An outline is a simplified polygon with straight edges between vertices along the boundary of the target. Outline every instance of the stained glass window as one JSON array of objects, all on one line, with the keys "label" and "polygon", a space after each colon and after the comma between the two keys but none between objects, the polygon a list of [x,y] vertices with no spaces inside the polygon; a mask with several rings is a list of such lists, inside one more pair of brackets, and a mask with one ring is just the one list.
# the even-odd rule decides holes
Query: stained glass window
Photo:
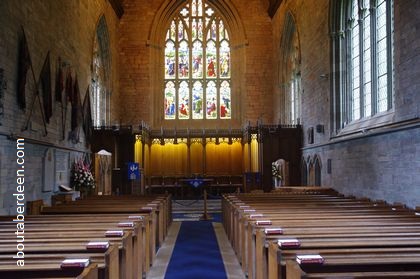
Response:
[{"label": "stained glass window", "polygon": [[392,50],[393,20],[392,16],[393,0],[379,0],[375,1],[367,0],[348,0],[347,7],[346,35],[348,48],[347,51],[348,83],[347,94],[343,94],[344,107],[348,108],[344,110],[343,124],[350,123],[353,121],[370,117],[382,112],[389,111],[392,107],[392,63],[393,59]]},{"label": "stained glass window", "polygon": [[218,13],[204,0],[189,0],[172,20],[166,32],[164,56],[164,116],[166,120],[231,119],[231,69],[229,32]]},{"label": "stained glass window", "polygon": [[93,126],[104,126],[109,124],[110,120],[110,92],[111,88],[110,83],[110,64],[109,35],[105,18],[103,15],[98,23],[95,36],[93,54],[92,77],[92,106]]}]

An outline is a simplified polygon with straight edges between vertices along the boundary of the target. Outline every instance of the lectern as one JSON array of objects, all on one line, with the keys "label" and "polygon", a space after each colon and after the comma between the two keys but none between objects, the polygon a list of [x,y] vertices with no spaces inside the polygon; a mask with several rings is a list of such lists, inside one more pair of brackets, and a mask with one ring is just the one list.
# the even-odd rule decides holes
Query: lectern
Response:
[{"label": "lectern", "polygon": [[206,178],[189,178],[185,179],[180,179],[180,181],[185,183],[189,186],[195,188],[199,188],[203,189],[203,197],[204,203],[203,214],[200,219],[203,220],[211,220],[212,218],[207,209],[207,188],[211,183],[214,179]]}]

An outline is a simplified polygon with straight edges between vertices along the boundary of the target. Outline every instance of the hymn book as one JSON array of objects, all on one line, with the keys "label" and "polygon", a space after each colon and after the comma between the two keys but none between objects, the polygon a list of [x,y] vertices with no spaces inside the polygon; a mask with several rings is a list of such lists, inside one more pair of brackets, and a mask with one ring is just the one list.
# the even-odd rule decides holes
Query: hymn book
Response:
[{"label": "hymn book", "polygon": [[122,237],[124,234],[125,233],[121,230],[109,230],[105,232],[105,236],[108,237]]},{"label": "hymn book", "polygon": [[296,260],[298,264],[320,264],[324,263],[324,258],[321,256],[317,254],[315,255],[298,255],[296,256]]},{"label": "hymn book", "polygon": [[278,239],[278,246],[282,248],[293,248],[300,247],[300,241],[298,239],[294,238],[295,239]]},{"label": "hymn book", "polygon": [[118,227],[134,227],[134,223],[132,222],[120,222],[119,224],[118,222]]},{"label": "hymn book", "polygon": [[252,219],[256,218],[263,217],[263,214],[251,214],[250,217]]},{"label": "hymn book", "polygon": [[283,234],[283,229],[281,228],[266,228],[264,231],[265,234],[268,235]]},{"label": "hymn book", "polygon": [[143,216],[137,215],[132,215],[128,217],[128,219],[133,220],[143,220]]},{"label": "hymn book", "polygon": [[272,225],[272,222],[269,220],[258,220],[260,221],[256,221],[256,224],[257,226]]},{"label": "hymn book", "polygon": [[102,250],[107,250],[109,248],[110,244],[108,241],[90,241],[86,246],[87,249]]},{"label": "hymn book", "polygon": [[88,259],[66,259],[64,260],[63,260],[60,266],[62,268],[83,268],[88,266],[90,262],[90,260]]}]

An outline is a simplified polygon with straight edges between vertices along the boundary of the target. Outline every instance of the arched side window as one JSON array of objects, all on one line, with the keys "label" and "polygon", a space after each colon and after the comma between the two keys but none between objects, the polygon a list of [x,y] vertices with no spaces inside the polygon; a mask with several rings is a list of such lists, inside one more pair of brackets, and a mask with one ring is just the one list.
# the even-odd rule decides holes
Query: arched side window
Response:
[{"label": "arched side window", "polygon": [[313,163],[314,169],[314,185],[317,186],[321,186],[321,172],[322,168],[321,161],[318,155],[315,155],[314,160],[314,165]]},{"label": "arched side window", "polygon": [[308,185],[317,186],[321,186],[321,176],[322,166],[321,161],[318,155],[314,155],[314,157],[312,159],[308,158],[309,171],[308,172],[309,175],[308,180]]},{"label": "arched side window", "polygon": [[301,120],[301,79],[300,66],[301,62],[300,55],[300,46],[298,34],[293,17],[289,11],[286,15],[286,17],[282,35],[280,49],[282,52],[280,64],[280,83],[283,84],[283,91],[286,123],[294,124],[300,124]]},{"label": "arched side window", "polygon": [[351,124],[367,120],[371,118],[383,115],[387,112],[392,110],[393,104],[393,0],[349,0],[338,3],[332,3],[333,9],[332,19],[333,57],[333,82],[335,105],[339,107],[333,109],[337,115],[335,118],[337,131]]},{"label": "arched side window", "polygon": [[92,102],[93,126],[104,126],[110,124],[110,106],[111,84],[111,80],[110,75],[111,71],[110,66],[110,43],[108,30],[104,15],[99,20],[95,34],[93,53],[92,78]]},{"label": "arched side window", "polygon": [[302,178],[301,176],[302,185],[304,186],[308,185],[308,169],[307,164],[305,158],[302,158],[301,163],[301,172]]},{"label": "arched side window", "polygon": [[231,52],[229,31],[216,9],[210,6],[206,0],[188,0],[181,8],[170,24],[166,32],[164,56],[164,112],[164,120],[192,120],[231,119],[232,110],[231,89]]}]

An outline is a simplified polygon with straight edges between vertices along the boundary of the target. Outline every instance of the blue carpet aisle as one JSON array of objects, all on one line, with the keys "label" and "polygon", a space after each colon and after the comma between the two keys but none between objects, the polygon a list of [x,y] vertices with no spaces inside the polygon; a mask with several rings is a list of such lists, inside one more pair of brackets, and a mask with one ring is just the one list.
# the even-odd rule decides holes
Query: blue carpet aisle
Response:
[{"label": "blue carpet aisle", "polygon": [[166,272],[165,279],[195,279],[199,278],[208,279],[222,279],[227,278],[223,261],[219,249],[215,233],[213,227],[212,222],[206,221],[191,222],[187,221],[182,222],[178,237],[177,238],[172,256],[170,260],[168,268]]}]

